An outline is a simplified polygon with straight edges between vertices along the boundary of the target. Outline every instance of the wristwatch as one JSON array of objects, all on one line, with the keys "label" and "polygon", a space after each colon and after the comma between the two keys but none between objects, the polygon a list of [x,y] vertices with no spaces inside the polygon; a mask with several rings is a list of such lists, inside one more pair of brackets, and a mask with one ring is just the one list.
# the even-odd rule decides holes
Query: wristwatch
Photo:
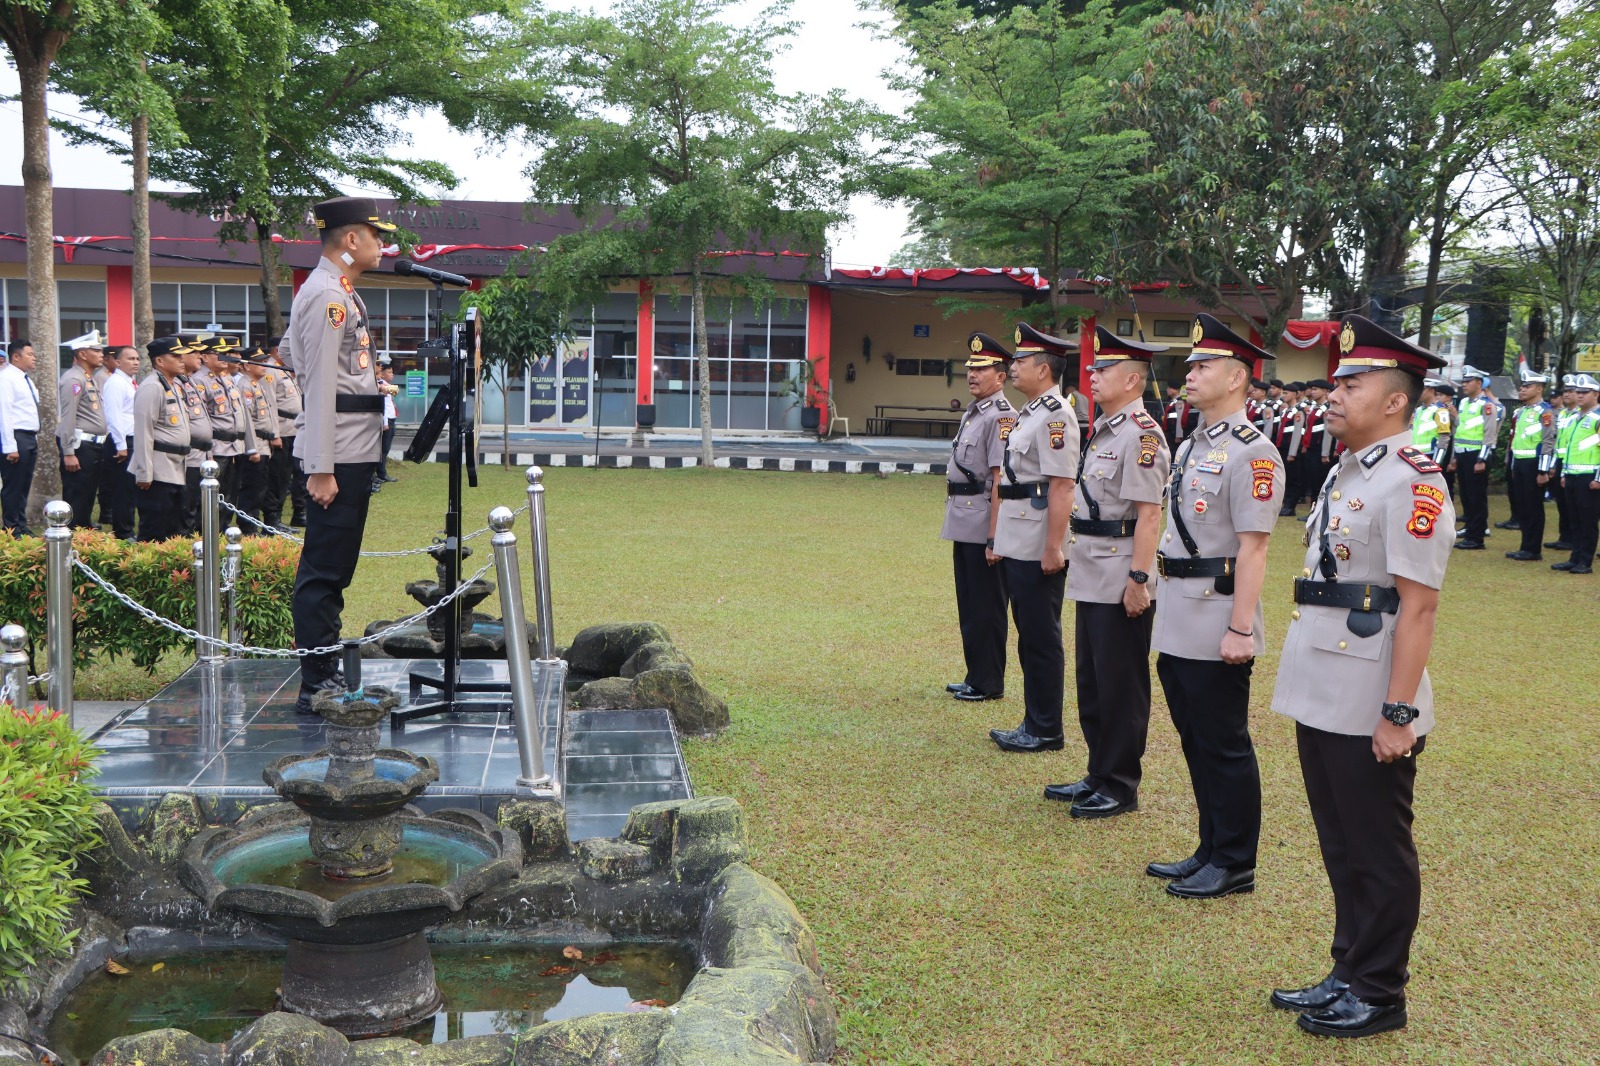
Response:
[{"label": "wristwatch", "polygon": [[1149,579],[1148,572],[1130,569],[1128,576],[1136,583],[1142,585],[1147,583]]},{"label": "wristwatch", "polygon": [[1382,714],[1385,719],[1398,726],[1405,726],[1416,720],[1421,715],[1417,708],[1405,702],[1386,703],[1382,707]]}]

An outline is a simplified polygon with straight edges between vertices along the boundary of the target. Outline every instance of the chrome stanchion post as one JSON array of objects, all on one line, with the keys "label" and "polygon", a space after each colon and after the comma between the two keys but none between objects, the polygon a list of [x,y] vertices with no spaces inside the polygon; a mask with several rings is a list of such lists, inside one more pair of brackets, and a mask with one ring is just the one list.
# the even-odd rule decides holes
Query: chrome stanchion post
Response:
[{"label": "chrome stanchion post", "polygon": [[29,660],[26,652],[27,632],[21,625],[8,624],[0,628],[0,679],[0,686],[6,693],[6,702],[15,707],[25,707],[29,704],[27,690],[29,671]]},{"label": "chrome stanchion post", "polygon": [[500,593],[512,705],[521,771],[517,784],[526,788],[548,785],[550,778],[544,764],[544,734],[541,710],[534,691],[532,664],[526,636],[527,629],[515,535],[512,531],[515,516],[509,507],[496,507],[489,514],[488,523],[493,532],[491,541]]},{"label": "chrome stanchion post", "polygon": [[550,582],[548,533],[545,504],[545,487],[542,482],[543,472],[539,466],[530,466],[526,471],[534,576],[536,637],[541,661],[554,661],[555,647]]},{"label": "chrome stanchion post", "polygon": [[[207,602],[210,609],[208,628],[197,625],[196,629],[216,639],[222,635],[221,612],[221,564],[222,558],[219,465],[213,460],[204,460],[201,466],[201,536],[205,554],[207,582],[210,592]],[[212,648],[211,657],[220,657],[220,649]]]},{"label": "chrome stanchion post", "polygon": [[44,536],[46,547],[46,603],[47,615],[46,636],[48,669],[50,674],[47,690],[48,706],[66,716],[73,725],[73,594],[71,576],[72,531],[70,527],[72,509],[64,500],[46,502],[44,510],[47,527]]},{"label": "chrome stanchion post", "polygon": [[202,664],[209,664],[220,658],[217,643],[217,609],[216,604],[217,584],[214,580],[216,564],[206,557],[204,541],[194,541],[193,546],[193,566],[196,591],[196,658]]},{"label": "chrome stanchion post", "polygon": [[[229,524],[224,535],[226,540],[224,566],[222,580],[227,589],[226,596],[227,641],[232,644],[242,643],[238,620],[238,584],[242,571],[242,531],[238,526]],[[227,654],[230,658],[234,653],[230,649]]]}]

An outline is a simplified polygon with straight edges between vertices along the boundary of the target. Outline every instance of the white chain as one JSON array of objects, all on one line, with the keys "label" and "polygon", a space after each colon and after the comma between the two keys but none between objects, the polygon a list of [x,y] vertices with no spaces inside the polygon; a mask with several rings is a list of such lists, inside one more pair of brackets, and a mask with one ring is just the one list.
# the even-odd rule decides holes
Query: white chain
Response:
[{"label": "white chain", "polygon": [[[9,671],[4,671],[4,680],[0,682],[0,705],[6,705],[15,707],[14,697],[19,694],[15,691],[13,676]],[[27,685],[30,687],[35,685],[48,683],[53,677],[53,672],[48,672],[42,675],[34,676],[30,675],[27,679]]]},{"label": "white chain", "polygon": [[[259,530],[273,536],[303,544],[303,539],[266,524],[247,514],[219,496],[219,503],[225,509],[246,521]],[[362,558],[396,558],[430,553],[437,545],[431,545],[424,547],[392,551],[363,551],[359,553]],[[463,543],[480,536],[489,531],[490,527],[486,526],[460,537]],[[526,503],[514,511],[514,515],[521,515],[530,508]]]},{"label": "white chain", "polygon": [[[108,594],[142,617],[191,640],[205,640],[214,647],[244,655],[278,658],[301,658],[338,653],[344,649],[343,643],[308,649],[275,649],[228,642],[218,637],[208,637],[177,622],[165,618],[120,590],[82,561],[74,551],[71,564]],[[454,591],[432,606],[408,618],[400,620],[381,630],[355,641],[359,645],[375,643],[405,628],[426,620],[469,590],[474,583],[494,567],[492,560],[460,583]]]}]

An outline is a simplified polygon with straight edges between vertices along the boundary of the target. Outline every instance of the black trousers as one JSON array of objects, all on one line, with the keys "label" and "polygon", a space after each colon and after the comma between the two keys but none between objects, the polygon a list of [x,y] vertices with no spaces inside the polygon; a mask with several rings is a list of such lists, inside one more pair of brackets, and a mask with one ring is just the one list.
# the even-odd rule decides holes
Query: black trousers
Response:
[{"label": "black trousers", "polygon": [[1075,603],[1075,656],[1078,715],[1088,754],[1086,779],[1096,791],[1122,802],[1134,801],[1142,775],[1142,759],[1147,743],[1151,690],[1148,660],[1155,608],[1130,619],[1121,603]]},{"label": "black trousers", "polygon": [[1506,483],[1509,512],[1509,521],[1514,524],[1521,525],[1523,521],[1524,500],[1519,496],[1519,473],[1516,458],[1508,457],[1506,467]]},{"label": "black trousers", "polygon": [[1573,543],[1573,533],[1570,508],[1565,490],[1561,487],[1561,465],[1558,461],[1552,473],[1551,480],[1547,486],[1556,502],[1558,515],[1558,540],[1564,543]]},{"label": "black trousers", "polygon": [[273,525],[282,523],[284,501],[293,497],[294,514],[303,514],[305,507],[305,485],[293,456],[292,450],[295,437],[282,438],[282,447],[272,451],[267,471],[267,485],[263,502],[265,521]]},{"label": "black trousers", "polygon": [[[107,471],[101,482],[98,494],[99,525],[115,525],[115,494],[117,490],[115,475],[108,466]],[[108,435],[105,453],[108,462],[115,463],[115,446],[111,442]]]},{"label": "black trousers", "polygon": [[37,435],[35,431],[18,430],[14,433],[18,458],[15,462],[0,456],[0,515],[6,529],[18,536],[26,529],[26,510],[37,459]]},{"label": "black trousers", "polygon": [[379,473],[384,476],[389,476],[389,454],[396,434],[397,424],[391,421],[383,431],[381,442],[381,455]]},{"label": "black trousers", "polygon": [[1017,633],[1017,653],[1023,676],[1025,712],[1023,727],[1030,734],[1047,740],[1062,736],[1065,654],[1060,620],[1066,580],[1066,569],[1046,575],[1039,561],[1006,559],[1002,560],[1005,584]]},{"label": "black trousers", "polygon": [[1420,913],[1421,876],[1412,830],[1414,787],[1418,762],[1427,738],[1418,738],[1411,757],[1384,764],[1373,757],[1371,737],[1334,734],[1298,725],[1297,740],[1303,778],[1335,904],[1335,928],[1331,950],[1334,976],[1349,983],[1351,994],[1370,1003],[1394,1003],[1404,998],[1410,950]]},{"label": "black trousers", "polygon": [[951,542],[958,617],[966,669],[964,682],[973,689],[986,694],[998,694],[1004,690],[1007,634],[1007,597],[1002,562],[992,566],[987,562],[985,544]]},{"label": "black trousers", "polygon": [[1315,450],[1302,456],[1301,497],[1315,498],[1326,479],[1330,466],[1321,462],[1320,449],[1320,442]]},{"label": "black trousers", "polygon": [[[130,540],[136,537],[135,479],[129,469],[130,455],[125,453],[121,459],[116,459],[114,447],[109,441],[106,446],[107,451],[105,484],[109,485],[110,516],[113,533],[120,540]],[[103,512],[106,505],[102,503]]]},{"label": "black trousers", "polygon": [[1546,522],[1544,499],[1546,486],[1538,483],[1538,458],[1514,458],[1509,491],[1513,508],[1513,516],[1521,525],[1521,551],[1541,554]]},{"label": "black trousers", "polygon": [[1307,493],[1305,482],[1303,456],[1297,456],[1291,459],[1285,458],[1285,484],[1284,507],[1292,509],[1297,507]]},{"label": "black trousers", "polygon": [[[345,589],[350,586],[357,564],[371,497],[370,484],[376,463],[336,464],[334,473],[339,491],[331,505],[325,508],[312,500],[307,510],[304,542],[292,596],[292,609],[296,648],[311,648],[337,644],[341,638],[341,619]],[[335,653],[318,656],[308,656],[302,660],[302,686],[313,688],[336,673],[340,656]]]},{"label": "black trousers", "polygon": [[1600,525],[1600,489],[1594,488],[1595,474],[1565,475],[1565,489],[1572,526],[1572,545],[1571,562],[1581,566],[1592,566],[1597,546],[1597,529]]},{"label": "black trousers", "polygon": [[1465,530],[1462,538],[1480,542],[1485,539],[1488,527],[1488,505],[1487,501],[1488,475],[1487,463],[1482,473],[1475,470],[1479,460],[1475,452],[1457,452],[1455,457]]},{"label": "black trousers", "polygon": [[63,461],[61,468],[62,498],[72,509],[72,528],[85,528],[93,525],[93,508],[105,476],[106,443],[84,442],[73,452],[80,468],[76,471],[68,471]]},{"label": "black trousers", "polygon": [[142,542],[157,542],[166,540],[186,532],[182,527],[181,507],[184,486],[157,481],[142,489],[135,487],[134,494],[139,524],[138,539]]},{"label": "black trousers", "polygon": [[[257,461],[252,462],[249,457],[241,457],[237,463],[239,495],[237,501],[231,501],[248,515],[260,519],[267,488],[269,459],[265,457]],[[246,527],[243,532],[254,535],[257,531]]]},{"label": "black trousers", "polygon": [[218,463],[219,469],[218,476],[219,490],[223,498],[235,506],[239,506],[241,467],[248,460],[244,455],[221,457],[213,455],[213,459]]},{"label": "black trousers", "polygon": [[1157,670],[1188,768],[1196,803],[1199,843],[1194,857],[1227,869],[1252,868],[1256,865],[1262,814],[1262,795],[1259,769],[1248,726],[1248,708],[1253,661],[1239,664],[1179,657],[1163,653],[1157,656]]},{"label": "black trousers", "polygon": [[182,530],[192,534],[198,534],[200,527],[200,487],[201,473],[198,466],[186,467],[183,506]]}]

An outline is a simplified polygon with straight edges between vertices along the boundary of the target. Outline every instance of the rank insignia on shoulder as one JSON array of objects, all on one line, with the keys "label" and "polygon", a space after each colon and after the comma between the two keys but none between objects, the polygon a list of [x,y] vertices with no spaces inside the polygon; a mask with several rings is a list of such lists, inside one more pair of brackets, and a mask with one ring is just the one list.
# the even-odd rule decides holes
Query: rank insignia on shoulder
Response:
[{"label": "rank insignia on shoulder", "polygon": [[1378,444],[1361,457],[1360,461],[1364,468],[1371,469],[1387,455],[1388,451],[1387,445]]},{"label": "rank insignia on shoulder", "polygon": [[1413,446],[1407,446],[1400,449],[1397,454],[1406,462],[1420,473],[1441,473],[1441,468],[1428,454]]},{"label": "rank insignia on shoulder", "polygon": [[348,294],[353,294],[354,292],[353,286],[349,279],[341,275],[339,279],[340,285],[344,292]]},{"label": "rank insignia on shoulder", "polygon": [[1139,453],[1136,461],[1138,466],[1144,468],[1153,468],[1161,442],[1161,438],[1153,434],[1141,434],[1139,442]]},{"label": "rank insignia on shoulder", "polygon": [[1008,411],[1013,409],[1003,397],[995,399],[996,409],[999,411]]},{"label": "rank insignia on shoulder", "polygon": [[1047,410],[1054,411],[1058,411],[1062,406],[1062,402],[1058,397],[1047,395],[1039,397],[1039,400]]},{"label": "rank insignia on shoulder", "polygon": [[1242,442],[1247,443],[1252,443],[1262,435],[1251,426],[1246,424],[1240,424],[1233,429],[1233,436]]},{"label": "rank insignia on shoulder", "polygon": [[1159,430],[1160,424],[1144,410],[1135,410],[1132,417],[1135,423],[1139,428],[1149,430]]},{"label": "rank insignia on shoulder", "polygon": [[982,411],[988,409],[993,404],[993,400],[983,400],[977,406],[977,410]]},{"label": "rank insignia on shoulder", "polygon": [[1208,439],[1215,439],[1228,430],[1228,423],[1224,422],[1220,422],[1213,426],[1207,428],[1206,435]]},{"label": "rank insignia on shoulder", "polygon": [[342,328],[346,320],[347,310],[343,304],[329,303],[326,309],[327,320],[332,328]]}]

